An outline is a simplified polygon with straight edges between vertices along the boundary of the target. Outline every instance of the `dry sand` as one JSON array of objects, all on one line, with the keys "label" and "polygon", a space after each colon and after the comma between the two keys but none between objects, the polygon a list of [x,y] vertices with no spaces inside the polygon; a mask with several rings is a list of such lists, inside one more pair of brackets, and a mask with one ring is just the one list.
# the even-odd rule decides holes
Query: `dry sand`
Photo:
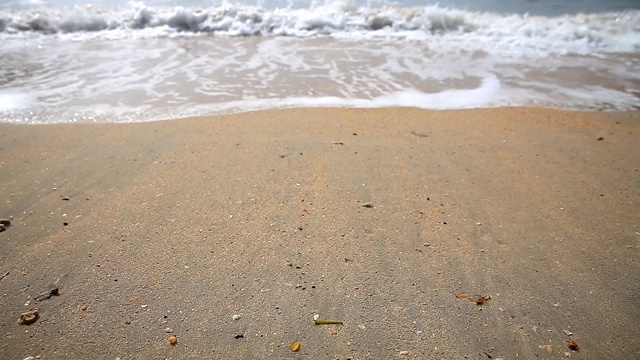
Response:
[{"label": "dry sand", "polygon": [[[298,359],[489,359],[561,359],[630,359],[640,355],[640,113],[575,113],[535,109],[507,109],[435,112],[407,109],[301,109],[128,125],[66,125],[32,126],[0,125],[0,217],[11,218],[12,225],[0,234],[0,275],[10,273],[0,281],[0,359],[39,356],[43,359]],[[17,325],[20,313],[36,308],[41,316],[33,325]],[[313,315],[344,321],[344,325],[314,325]],[[484,305],[455,296],[459,294],[491,297]],[[57,287],[60,295],[38,302],[33,297]],[[164,328],[172,328],[178,344],[170,346]],[[287,346],[296,339],[302,343],[296,354]],[[567,349],[566,340],[575,340],[580,351]]]}]

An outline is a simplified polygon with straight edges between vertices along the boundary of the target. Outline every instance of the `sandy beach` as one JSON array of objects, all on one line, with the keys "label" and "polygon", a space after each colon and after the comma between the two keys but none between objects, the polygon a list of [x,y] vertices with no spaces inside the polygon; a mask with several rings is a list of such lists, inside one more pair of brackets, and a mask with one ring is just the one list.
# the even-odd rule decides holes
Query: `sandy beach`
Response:
[{"label": "sandy beach", "polygon": [[[640,353],[640,112],[568,112],[531,108],[451,111],[428,111],[412,109],[295,109],[137,124],[73,124],[37,126],[0,124],[0,218],[12,221],[0,235],[0,359],[88,359],[515,359],[632,359]],[[39,318],[31,325],[18,325],[19,314],[37,309]],[[314,325],[314,315],[344,324]],[[566,341],[574,341],[580,350],[570,350]],[[299,352],[288,348],[297,339]]]}]

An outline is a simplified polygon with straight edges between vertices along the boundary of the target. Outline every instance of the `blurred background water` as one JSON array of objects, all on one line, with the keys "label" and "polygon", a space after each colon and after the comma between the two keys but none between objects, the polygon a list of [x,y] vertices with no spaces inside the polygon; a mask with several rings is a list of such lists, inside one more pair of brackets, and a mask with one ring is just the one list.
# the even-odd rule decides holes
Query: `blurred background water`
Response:
[{"label": "blurred background water", "polygon": [[11,0],[0,3],[0,121],[19,123],[88,122],[134,122],[270,108],[313,106],[380,107],[408,106],[432,109],[450,109],[505,106],[540,106],[578,110],[631,110],[640,108],[640,4],[636,1],[485,0],[469,1],[290,1],[274,0],[229,2],[208,0],[131,2],[116,0],[81,1],[59,0]]}]

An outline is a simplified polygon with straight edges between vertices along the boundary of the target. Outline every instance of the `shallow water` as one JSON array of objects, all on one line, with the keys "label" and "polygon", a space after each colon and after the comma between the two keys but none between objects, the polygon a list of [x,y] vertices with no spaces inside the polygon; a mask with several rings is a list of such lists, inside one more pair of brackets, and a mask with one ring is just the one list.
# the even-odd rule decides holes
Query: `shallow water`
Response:
[{"label": "shallow water", "polygon": [[[269,108],[308,106],[346,106],[365,107],[408,106],[432,109],[451,109],[504,106],[540,106],[579,110],[632,110],[640,107],[640,10],[615,11],[616,6],[634,7],[623,2],[609,2],[610,8],[596,9],[596,2],[582,2],[600,13],[536,17],[522,13],[490,13],[433,6],[411,6],[415,1],[404,1],[405,7],[338,2],[310,6],[297,2],[289,8],[275,8],[273,1],[261,6],[223,5],[218,2],[194,1],[194,7],[176,7],[112,1],[88,7],[65,8],[56,2],[26,6],[23,2],[0,10],[0,119],[5,122],[36,123],[85,121],[118,122],[142,121]],[[557,4],[565,2],[541,1],[530,8],[543,6],[558,12]],[[478,2],[487,9],[497,5],[495,1]],[[521,8],[529,2],[516,2]]]}]

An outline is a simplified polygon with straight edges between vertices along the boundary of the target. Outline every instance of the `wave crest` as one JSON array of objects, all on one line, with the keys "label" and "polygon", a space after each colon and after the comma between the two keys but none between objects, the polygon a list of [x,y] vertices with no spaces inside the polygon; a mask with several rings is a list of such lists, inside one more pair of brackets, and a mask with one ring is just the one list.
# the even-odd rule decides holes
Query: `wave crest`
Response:
[{"label": "wave crest", "polygon": [[348,0],[320,7],[305,9],[269,9],[253,6],[234,5],[201,9],[178,7],[149,7],[137,2],[123,8],[110,9],[92,8],[17,10],[9,14],[0,15],[0,31],[7,36],[19,35],[26,32],[44,35],[112,32],[109,37],[126,37],[140,30],[145,30],[144,36],[164,36],[168,34],[191,33],[213,34],[227,36],[295,36],[304,37],[322,35],[363,39],[401,39],[420,40],[440,38],[473,46],[484,44],[519,51],[523,50],[573,52],[607,51],[612,52],[640,52],[640,11],[551,17],[472,12],[435,6],[405,8],[401,7],[357,8]]}]

